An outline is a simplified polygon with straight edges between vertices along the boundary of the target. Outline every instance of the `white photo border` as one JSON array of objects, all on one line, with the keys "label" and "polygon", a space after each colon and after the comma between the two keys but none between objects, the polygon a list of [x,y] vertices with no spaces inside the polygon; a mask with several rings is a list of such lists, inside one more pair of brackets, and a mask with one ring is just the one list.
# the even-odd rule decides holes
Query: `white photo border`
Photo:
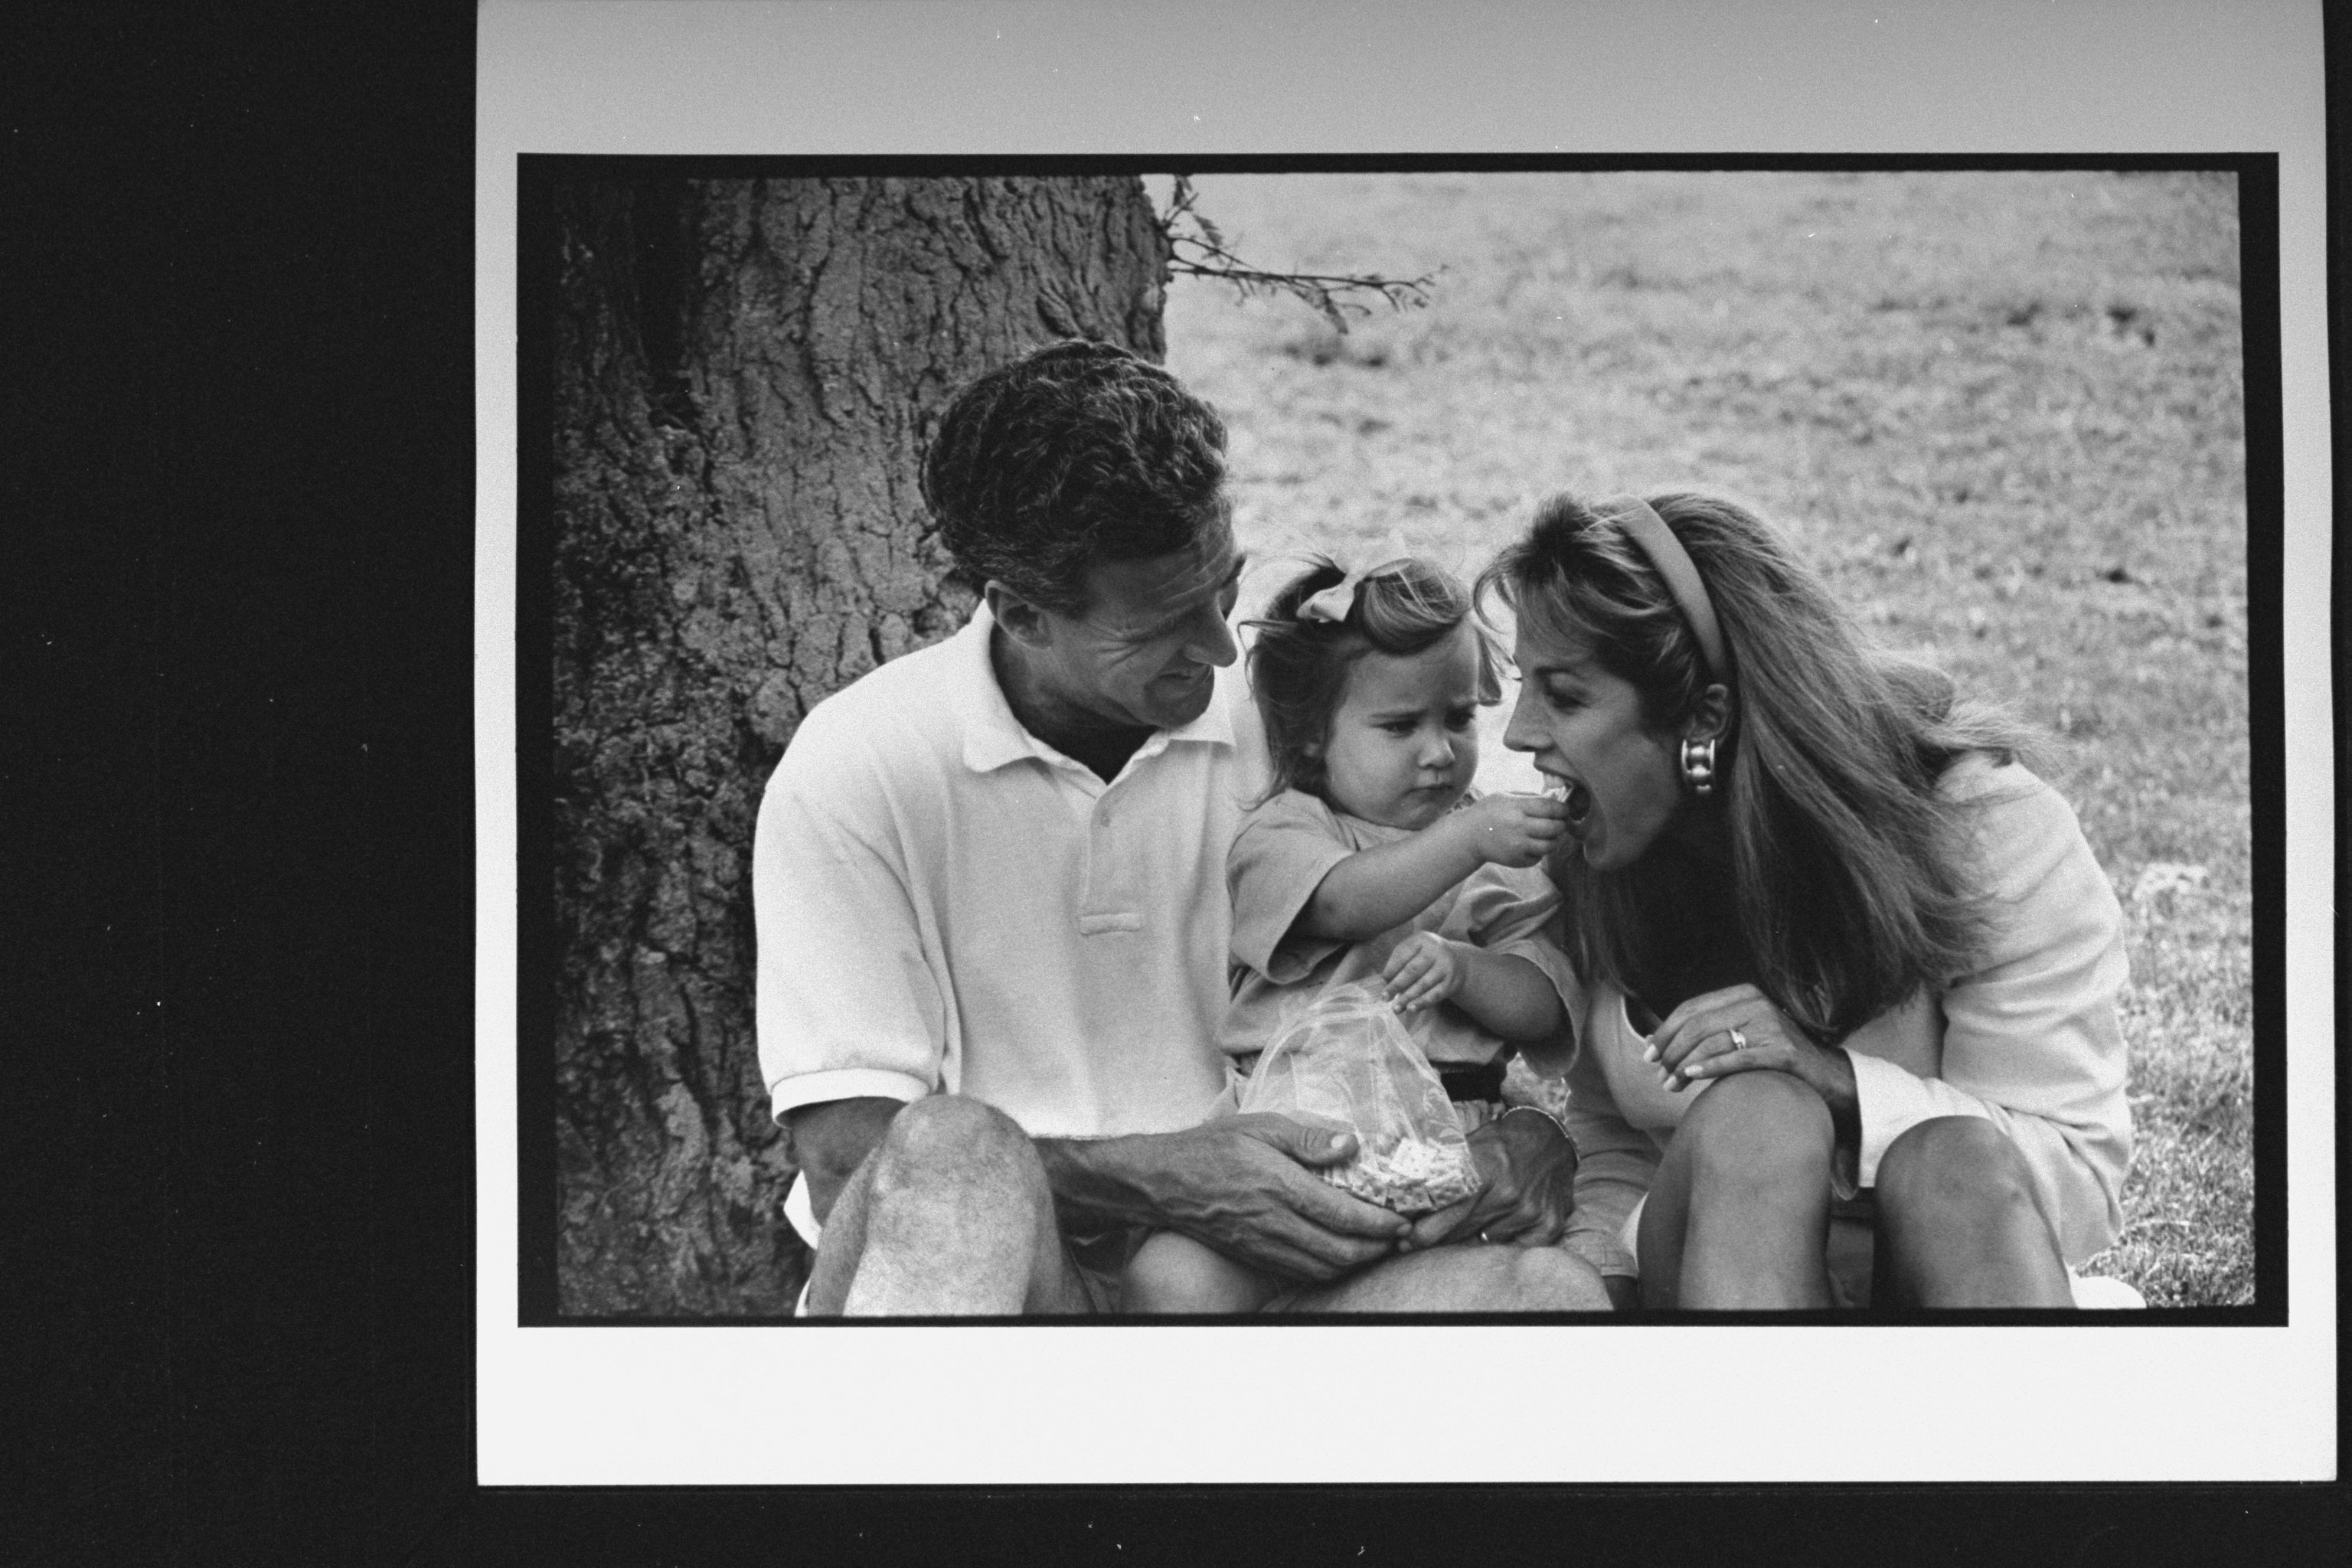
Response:
[{"label": "white photo border", "polygon": [[[503,1485],[2294,1480],[2337,1474],[2330,526],[2324,90],[2318,6],[2217,1],[1742,5],[1732,0],[1616,0],[1580,9],[1519,0],[1444,14],[1405,4],[745,3],[741,0],[486,0],[480,14],[477,158],[477,1479]],[[2277,154],[2284,518],[2287,1188],[2294,1196],[2285,1327],[1609,1326],[1570,1362],[1558,1327],[1356,1325],[1248,1332],[1213,1325],[518,1327],[515,732],[517,158],[542,153],[1149,155],[1155,160],[1271,153]],[[1462,1444],[1362,1445],[1343,1435],[1428,1367],[1509,1366],[1508,1380],[1441,1374]],[[1872,1395],[1897,1384],[1935,1390],[1937,1420],[1885,1433]],[[1273,1451],[1259,1433],[1287,1415],[1302,1436]],[[1693,1444],[1689,1401],[1706,1408],[1705,1442]]]}]

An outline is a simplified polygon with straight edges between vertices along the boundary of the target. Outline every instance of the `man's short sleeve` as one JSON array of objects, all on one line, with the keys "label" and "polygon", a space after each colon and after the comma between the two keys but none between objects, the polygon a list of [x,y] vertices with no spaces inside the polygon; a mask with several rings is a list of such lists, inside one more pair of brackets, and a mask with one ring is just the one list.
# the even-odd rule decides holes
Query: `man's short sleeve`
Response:
[{"label": "man's short sleeve", "polygon": [[845,725],[831,723],[822,706],[805,720],[764,791],[754,837],[753,897],[757,942],[756,1016],[760,1060],[775,1115],[799,1106],[860,1096],[916,1100],[938,1088],[947,1034],[943,1000],[927,954],[903,848],[892,823],[884,770]]},{"label": "man's short sleeve", "polygon": [[1233,903],[1233,957],[1278,984],[1291,984],[1305,977],[1346,942],[1324,940],[1284,941],[1326,875],[1351,853],[1328,806],[1300,791],[1285,791],[1251,813],[1235,837],[1227,862],[1227,879]]}]

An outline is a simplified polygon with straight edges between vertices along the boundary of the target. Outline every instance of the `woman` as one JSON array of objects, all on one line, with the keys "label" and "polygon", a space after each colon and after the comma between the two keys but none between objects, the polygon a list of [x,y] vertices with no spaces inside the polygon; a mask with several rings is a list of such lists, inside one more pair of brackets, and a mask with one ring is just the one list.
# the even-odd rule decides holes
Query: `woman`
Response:
[{"label": "woman", "polygon": [[2115,1239],[2129,1141],[2124,1049],[2114,1003],[2126,973],[2119,905],[2065,802],[2018,762],[2017,735],[1993,713],[1957,705],[1946,678],[1871,648],[1819,581],[1754,512],[1722,499],[1679,491],[1599,503],[1555,499],[1480,580],[1515,611],[1522,690],[1504,739],[1569,795],[1571,836],[1548,864],[1563,894],[1562,942],[1582,981],[1570,1122],[1582,1156],[1572,1238],[1626,1304],[1679,1308],[2065,1307],[2073,1267]]}]

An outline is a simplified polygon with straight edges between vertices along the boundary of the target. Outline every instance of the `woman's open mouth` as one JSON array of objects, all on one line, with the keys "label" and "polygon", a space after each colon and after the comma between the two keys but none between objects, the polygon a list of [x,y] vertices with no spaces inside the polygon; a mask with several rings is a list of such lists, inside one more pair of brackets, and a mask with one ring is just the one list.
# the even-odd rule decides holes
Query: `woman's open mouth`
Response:
[{"label": "woman's open mouth", "polygon": [[1573,781],[1555,781],[1568,809],[1568,825],[1571,832],[1580,832],[1590,816],[1592,801],[1589,790],[1580,783]]}]

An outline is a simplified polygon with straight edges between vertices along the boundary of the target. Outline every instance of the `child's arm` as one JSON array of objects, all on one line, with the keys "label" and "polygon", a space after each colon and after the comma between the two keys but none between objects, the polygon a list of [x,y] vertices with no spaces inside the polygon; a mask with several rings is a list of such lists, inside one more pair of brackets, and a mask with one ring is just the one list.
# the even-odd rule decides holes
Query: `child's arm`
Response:
[{"label": "child's arm", "polygon": [[1383,969],[1391,994],[1401,1012],[1413,1012],[1449,999],[1486,1029],[1510,1042],[1549,1040],[1568,1020],[1558,989],[1537,963],[1517,954],[1492,952],[1423,931],[1400,941]]},{"label": "child's arm", "polygon": [[1297,936],[1349,942],[1363,941],[1411,920],[1486,863],[1522,867],[1536,865],[1565,832],[1566,805],[1548,797],[1497,794],[1454,811],[1407,838],[1357,852],[1331,867],[1291,928]]}]

